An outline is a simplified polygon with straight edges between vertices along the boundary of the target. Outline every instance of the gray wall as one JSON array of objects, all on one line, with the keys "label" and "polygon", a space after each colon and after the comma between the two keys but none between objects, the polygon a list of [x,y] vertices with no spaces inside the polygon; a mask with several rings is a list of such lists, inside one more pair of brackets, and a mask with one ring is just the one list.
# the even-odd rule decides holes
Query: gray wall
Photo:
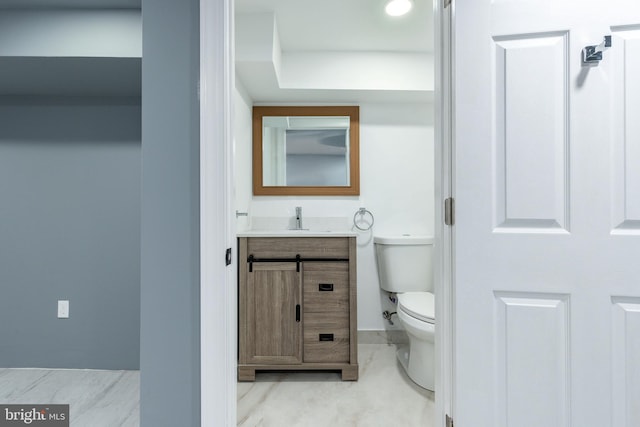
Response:
[{"label": "gray wall", "polygon": [[200,426],[199,229],[199,102],[197,96],[199,60],[199,0],[144,0],[143,5],[142,115],[142,247],[141,270],[141,423],[142,427],[183,426]]},{"label": "gray wall", "polygon": [[287,185],[300,186],[341,186],[348,185],[349,179],[347,172],[347,165],[345,156],[311,154],[307,155],[301,154],[290,154],[286,156],[286,173]]},{"label": "gray wall", "polygon": [[[139,365],[140,243],[140,181],[141,137],[139,100],[129,99],[2,97],[0,104],[0,367],[30,367],[120,369],[137,369]],[[57,319],[57,299],[70,300],[70,319]]]}]

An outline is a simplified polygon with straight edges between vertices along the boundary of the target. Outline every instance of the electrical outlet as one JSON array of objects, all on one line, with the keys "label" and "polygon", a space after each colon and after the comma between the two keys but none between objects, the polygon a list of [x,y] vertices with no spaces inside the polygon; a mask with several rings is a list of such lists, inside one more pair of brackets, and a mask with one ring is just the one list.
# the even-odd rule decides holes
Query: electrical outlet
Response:
[{"label": "electrical outlet", "polygon": [[69,301],[67,300],[58,300],[58,310],[57,317],[60,318],[69,318]]}]

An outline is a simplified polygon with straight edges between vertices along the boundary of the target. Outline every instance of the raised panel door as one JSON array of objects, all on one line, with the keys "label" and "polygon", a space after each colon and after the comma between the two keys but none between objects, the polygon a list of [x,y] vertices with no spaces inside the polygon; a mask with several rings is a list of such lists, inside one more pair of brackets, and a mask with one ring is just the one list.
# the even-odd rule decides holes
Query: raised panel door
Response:
[{"label": "raised panel door", "polygon": [[[456,427],[565,427],[640,426],[638,399],[640,395],[639,323],[640,273],[640,163],[640,100],[637,74],[640,69],[640,3],[636,0],[458,0],[455,4],[454,94],[454,194],[456,202],[454,249],[454,416]],[[583,64],[581,52],[587,46],[600,44],[610,34],[613,42],[599,63]]]}]

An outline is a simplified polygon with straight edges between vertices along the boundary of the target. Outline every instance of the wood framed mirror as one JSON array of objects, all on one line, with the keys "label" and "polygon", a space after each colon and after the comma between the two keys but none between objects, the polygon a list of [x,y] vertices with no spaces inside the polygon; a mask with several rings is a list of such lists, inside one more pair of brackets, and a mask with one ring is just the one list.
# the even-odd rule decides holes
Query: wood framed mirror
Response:
[{"label": "wood framed mirror", "polygon": [[253,195],[350,196],[359,195],[359,106],[253,106]]}]

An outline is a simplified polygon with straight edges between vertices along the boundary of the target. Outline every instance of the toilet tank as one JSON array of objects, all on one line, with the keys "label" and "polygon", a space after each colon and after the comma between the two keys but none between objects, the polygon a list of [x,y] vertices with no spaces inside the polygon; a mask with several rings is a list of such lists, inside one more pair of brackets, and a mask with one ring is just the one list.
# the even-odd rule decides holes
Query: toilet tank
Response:
[{"label": "toilet tank", "polygon": [[433,292],[433,273],[432,264],[434,239],[430,236],[420,235],[389,235],[385,236],[374,236],[374,244],[376,255],[376,261],[379,279],[381,288],[389,292],[407,292],[420,291]]}]

